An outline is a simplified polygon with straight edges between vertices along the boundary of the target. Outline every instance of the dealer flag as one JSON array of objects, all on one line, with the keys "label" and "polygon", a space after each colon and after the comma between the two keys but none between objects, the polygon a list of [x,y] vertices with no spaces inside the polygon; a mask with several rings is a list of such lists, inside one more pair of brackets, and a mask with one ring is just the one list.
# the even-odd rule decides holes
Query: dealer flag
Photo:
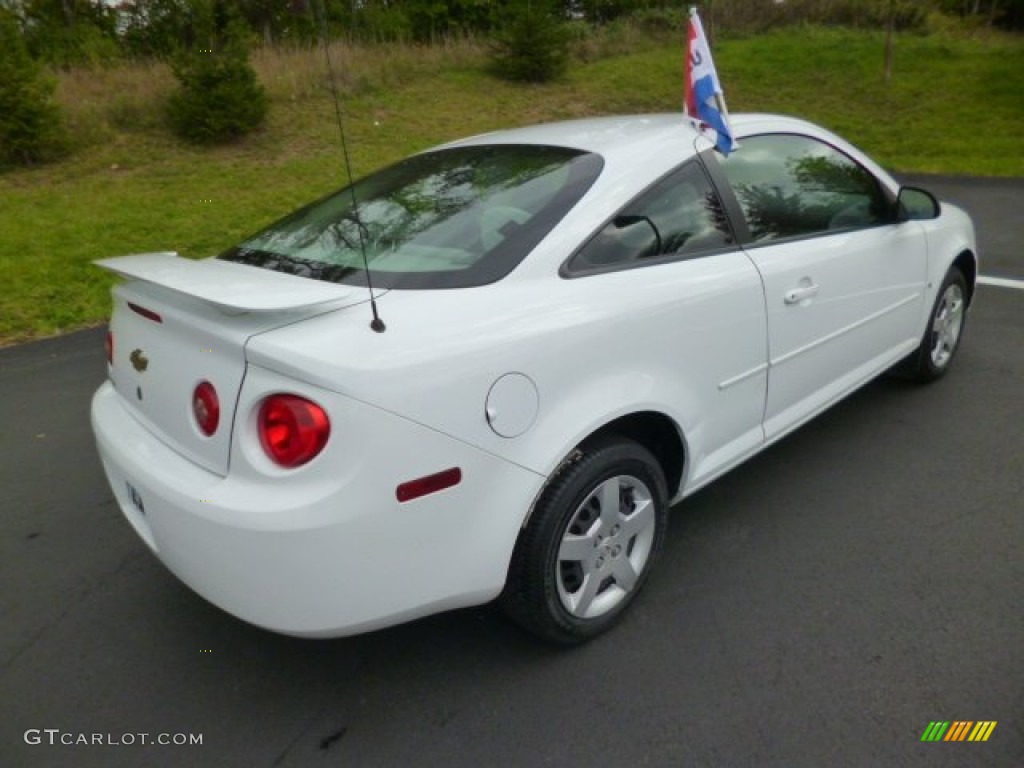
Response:
[{"label": "dealer flag", "polygon": [[739,146],[733,138],[723,94],[702,25],[696,9],[691,6],[688,33],[688,38],[685,65],[685,110],[689,117],[712,128],[716,133],[716,148],[726,155]]}]

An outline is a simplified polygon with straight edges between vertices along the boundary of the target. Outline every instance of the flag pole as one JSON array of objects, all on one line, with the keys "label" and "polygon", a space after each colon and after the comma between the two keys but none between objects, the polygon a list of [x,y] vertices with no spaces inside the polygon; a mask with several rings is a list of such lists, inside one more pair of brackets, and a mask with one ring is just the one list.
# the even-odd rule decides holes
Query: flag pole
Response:
[{"label": "flag pole", "polygon": [[687,28],[687,38],[684,50],[684,97],[683,102],[684,116],[689,119],[695,130],[699,133],[701,132],[701,123],[697,115],[690,112],[690,94],[693,88],[693,84],[690,75],[691,60],[690,41],[689,37],[694,17],[697,17],[697,9],[695,5],[690,5],[689,8]]},{"label": "flag pole", "polygon": [[716,93],[714,98],[717,106],[724,118],[727,125],[730,124],[730,119],[728,110],[726,106],[723,94]]},{"label": "flag pole", "polygon": [[689,11],[690,15],[687,36],[687,52],[685,60],[686,87],[684,91],[686,104],[684,112],[689,117],[698,133],[703,133],[705,126],[715,131],[715,146],[726,156],[737,146],[733,138],[723,91],[717,75],[707,37],[695,5],[691,5]]}]

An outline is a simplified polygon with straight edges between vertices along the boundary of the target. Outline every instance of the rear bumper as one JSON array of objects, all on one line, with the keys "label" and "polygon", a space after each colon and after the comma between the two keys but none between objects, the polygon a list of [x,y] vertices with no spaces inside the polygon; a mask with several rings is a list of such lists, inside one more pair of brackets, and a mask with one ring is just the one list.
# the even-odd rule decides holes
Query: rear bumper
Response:
[{"label": "rear bumper", "polygon": [[[102,463],[119,507],[140,536],[169,569],[204,598],[244,620],[281,633],[308,636],[340,636],[374,629],[442,610],[486,602],[501,591],[520,524],[542,484],[544,477],[415,423],[344,396],[291,382],[263,369],[250,369],[236,412],[229,474],[225,478],[201,468],[163,444],[133,417],[109,383],[100,387],[92,402],[92,423]],[[312,398],[327,409],[333,425],[331,441],[321,455],[299,470],[283,471],[269,464],[250,431],[261,394],[284,389]],[[454,466],[461,467],[463,479],[458,486],[400,505],[394,496],[397,484]]]}]

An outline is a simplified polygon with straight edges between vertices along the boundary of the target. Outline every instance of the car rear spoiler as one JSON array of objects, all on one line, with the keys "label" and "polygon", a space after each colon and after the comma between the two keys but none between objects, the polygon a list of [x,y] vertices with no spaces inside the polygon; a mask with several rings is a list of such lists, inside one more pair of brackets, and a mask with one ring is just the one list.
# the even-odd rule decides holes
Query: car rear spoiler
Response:
[{"label": "car rear spoiler", "polygon": [[97,260],[96,265],[127,279],[145,281],[205,301],[230,314],[246,312],[275,312],[303,309],[334,302],[350,297],[353,291],[349,287],[213,258],[197,260],[182,258],[173,252],[158,252]]}]

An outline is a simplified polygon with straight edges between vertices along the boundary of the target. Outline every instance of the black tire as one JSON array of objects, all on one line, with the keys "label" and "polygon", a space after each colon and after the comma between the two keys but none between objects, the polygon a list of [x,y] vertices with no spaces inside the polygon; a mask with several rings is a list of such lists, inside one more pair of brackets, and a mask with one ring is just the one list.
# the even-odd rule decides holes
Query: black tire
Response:
[{"label": "black tire", "polygon": [[[616,437],[585,445],[549,481],[516,545],[501,602],[509,617],[529,631],[555,644],[572,645],[587,641],[612,627],[640,591],[660,552],[667,529],[667,493],[664,472],[650,451],[632,440]],[[619,507],[602,503],[602,497],[610,502],[614,495]]]},{"label": "black tire", "polygon": [[965,325],[968,294],[966,279],[959,267],[953,266],[947,273],[940,287],[919,347],[897,366],[894,373],[922,384],[932,382],[943,376],[951,365],[959,346]]}]

